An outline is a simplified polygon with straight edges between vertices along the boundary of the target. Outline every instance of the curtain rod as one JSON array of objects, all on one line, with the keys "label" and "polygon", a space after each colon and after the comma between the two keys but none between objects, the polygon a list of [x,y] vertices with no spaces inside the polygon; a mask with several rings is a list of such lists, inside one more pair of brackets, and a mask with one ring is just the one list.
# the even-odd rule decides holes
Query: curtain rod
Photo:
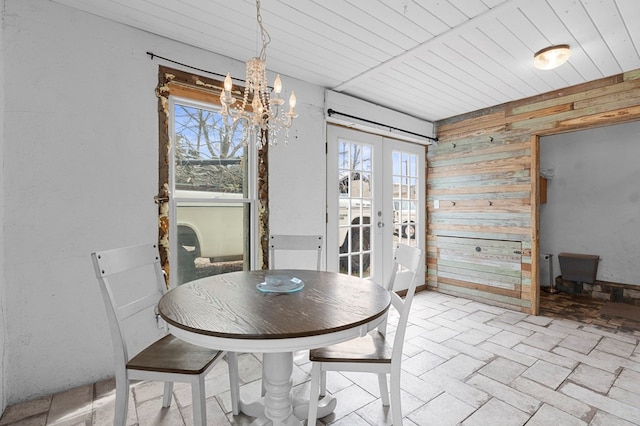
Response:
[{"label": "curtain rod", "polygon": [[399,131],[416,136],[428,139],[434,142],[438,142],[438,138],[436,138],[409,131],[399,128],[391,126],[381,123],[366,119],[344,113],[336,111],[332,109],[328,109],[327,113],[330,117],[335,114],[373,124],[389,128],[390,129]]},{"label": "curtain rod", "polygon": [[[149,55],[151,60],[157,57],[157,58],[182,66],[195,70],[221,77],[224,79],[227,76],[225,75],[204,69],[193,66],[183,63],[164,57],[157,55],[152,52],[147,51],[146,54]],[[246,80],[232,77],[233,80],[239,81],[245,83]]]},{"label": "curtain rod", "polygon": [[[438,138],[435,138],[387,125],[351,115],[339,112],[329,108],[327,112],[330,117],[335,114],[373,124],[385,127],[430,140],[438,143]],[[192,69],[225,78],[225,75],[193,66],[186,64],[164,57],[157,55],[152,52],[147,51],[146,54],[150,56],[151,60],[157,57],[157,58],[179,65]],[[233,80],[245,82],[245,80],[232,77]]]}]

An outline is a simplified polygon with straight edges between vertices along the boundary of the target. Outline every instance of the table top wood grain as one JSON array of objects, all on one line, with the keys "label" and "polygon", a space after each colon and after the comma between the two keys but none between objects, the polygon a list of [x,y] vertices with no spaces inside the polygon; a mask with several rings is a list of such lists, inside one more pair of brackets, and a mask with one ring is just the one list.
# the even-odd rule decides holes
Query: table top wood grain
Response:
[{"label": "table top wood grain", "polygon": [[[390,306],[390,296],[385,289],[372,281],[333,272],[302,270],[261,270],[235,272],[208,277],[184,284],[171,290],[163,296],[158,305],[160,315],[171,326],[193,333],[228,339],[288,339],[333,333],[367,324],[384,315]],[[265,293],[258,290],[255,285],[265,281],[265,275],[285,275],[301,279],[305,284],[302,290],[292,293]]]}]

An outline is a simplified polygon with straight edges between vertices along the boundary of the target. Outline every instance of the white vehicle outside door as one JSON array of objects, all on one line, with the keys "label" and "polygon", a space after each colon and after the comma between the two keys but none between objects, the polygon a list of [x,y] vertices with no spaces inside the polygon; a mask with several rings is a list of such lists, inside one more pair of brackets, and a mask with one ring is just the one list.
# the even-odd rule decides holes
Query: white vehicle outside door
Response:
[{"label": "white vehicle outside door", "polygon": [[424,249],[425,243],[425,146],[400,141],[329,124],[327,130],[327,269],[363,277],[371,277],[380,283],[387,278],[391,271],[393,251],[399,242]]}]

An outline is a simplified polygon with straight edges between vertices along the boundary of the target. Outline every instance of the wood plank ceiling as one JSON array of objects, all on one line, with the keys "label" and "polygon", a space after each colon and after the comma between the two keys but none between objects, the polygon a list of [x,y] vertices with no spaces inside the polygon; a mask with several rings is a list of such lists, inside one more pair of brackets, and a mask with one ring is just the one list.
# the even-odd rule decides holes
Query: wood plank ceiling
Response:
[{"label": "wood plank ceiling", "polygon": [[[434,121],[635,69],[640,67],[640,0],[262,0],[263,21],[272,38],[267,50],[267,66],[271,71],[312,83],[427,120]],[[245,61],[259,52],[254,0],[50,0],[235,59]],[[569,62],[555,71],[539,71],[532,67],[533,52],[553,44],[569,44],[573,50]],[[227,70],[212,61],[211,71],[225,74]]]}]

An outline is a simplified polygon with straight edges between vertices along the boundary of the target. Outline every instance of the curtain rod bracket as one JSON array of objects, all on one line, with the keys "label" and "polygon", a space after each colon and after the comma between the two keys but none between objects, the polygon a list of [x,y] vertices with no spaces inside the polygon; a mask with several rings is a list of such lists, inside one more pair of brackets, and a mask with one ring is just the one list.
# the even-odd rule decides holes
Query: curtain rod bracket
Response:
[{"label": "curtain rod bracket", "polygon": [[[152,52],[147,51],[146,54],[149,55],[151,60],[155,58],[161,59],[169,62],[175,64],[195,70],[199,71],[224,78],[226,75],[196,67],[186,64],[164,57],[157,55]],[[245,80],[233,78],[235,80],[244,82]]]}]

